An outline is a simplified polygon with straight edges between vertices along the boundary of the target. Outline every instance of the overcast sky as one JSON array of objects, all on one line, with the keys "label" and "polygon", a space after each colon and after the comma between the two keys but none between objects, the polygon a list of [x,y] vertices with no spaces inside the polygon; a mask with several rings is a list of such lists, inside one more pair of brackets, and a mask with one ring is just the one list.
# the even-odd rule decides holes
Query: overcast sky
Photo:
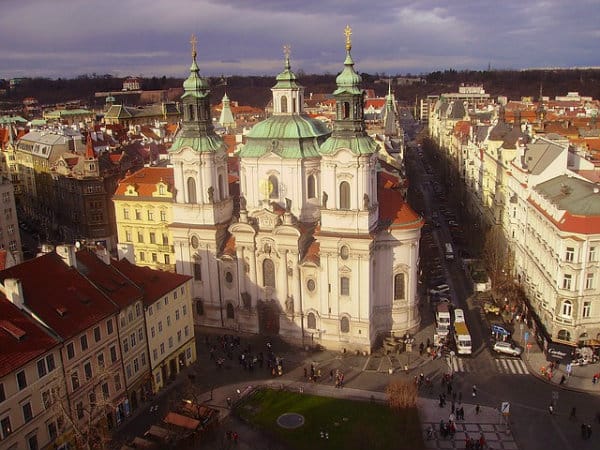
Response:
[{"label": "overcast sky", "polygon": [[83,74],[186,76],[190,63],[190,37],[193,32],[198,38],[198,64],[203,75],[272,75],[282,70],[282,45],[291,45],[292,70],[318,74],[339,72],[344,59],[344,26],[352,26],[353,57],[358,71],[371,73],[416,74],[447,69],[516,69],[538,67],[600,66],[600,0],[306,0],[0,0],[0,78],[24,76],[68,77]]}]

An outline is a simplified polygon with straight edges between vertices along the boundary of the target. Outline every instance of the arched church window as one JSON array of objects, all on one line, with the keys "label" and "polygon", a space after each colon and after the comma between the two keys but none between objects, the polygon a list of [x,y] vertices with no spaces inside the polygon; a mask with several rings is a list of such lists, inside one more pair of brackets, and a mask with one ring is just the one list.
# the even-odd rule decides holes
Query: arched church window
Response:
[{"label": "arched church window", "polygon": [[311,313],[308,314],[307,319],[307,328],[310,329],[316,329],[316,318],[315,314],[311,312]]},{"label": "arched church window", "polygon": [[348,102],[343,102],[342,107],[342,118],[344,119],[348,119],[350,116],[350,103]]},{"label": "arched church window", "polygon": [[340,331],[343,333],[348,333],[350,330],[348,317],[345,316],[341,318],[340,323]]},{"label": "arched church window", "polygon": [[234,319],[234,308],[232,304],[233,303],[228,302],[226,308],[226,313],[227,319]]},{"label": "arched church window", "polygon": [[405,274],[403,273],[399,273],[394,276],[394,300],[401,300],[405,299]]},{"label": "arched church window", "polygon": [[316,184],[314,175],[309,175],[307,181],[307,196],[309,199],[317,197],[316,196],[316,188],[315,184]]},{"label": "arched church window", "polygon": [[342,181],[339,186],[340,208],[340,209],[345,210],[349,210],[350,208],[350,184],[346,181]]},{"label": "arched church window", "polygon": [[275,269],[273,261],[270,259],[265,259],[263,262],[263,287],[270,287],[275,288]]},{"label": "arched church window", "polygon": [[269,198],[274,199],[278,199],[279,197],[279,189],[278,180],[277,176],[273,175],[270,175],[268,179],[269,191]]},{"label": "arched church window", "polygon": [[188,199],[187,203],[195,203],[197,202],[196,189],[196,185],[195,180],[192,176],[187,179],[187,182]]},{"label": "arched church window", "polygon": [[280,100],[280,109],[282,113],[287,113],[288,111],[287,97],[286,96],[282,96]]}]

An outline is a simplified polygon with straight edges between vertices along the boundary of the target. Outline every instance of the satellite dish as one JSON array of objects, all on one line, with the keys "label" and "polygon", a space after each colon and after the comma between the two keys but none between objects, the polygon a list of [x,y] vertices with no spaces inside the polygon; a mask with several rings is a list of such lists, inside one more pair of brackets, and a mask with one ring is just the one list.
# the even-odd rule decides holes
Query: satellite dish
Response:
[{"label": "satellite dish", "polygon": [[80,241],[76,241],[75,246],[78,250],[79,249],[81,248],[81,243]]}]

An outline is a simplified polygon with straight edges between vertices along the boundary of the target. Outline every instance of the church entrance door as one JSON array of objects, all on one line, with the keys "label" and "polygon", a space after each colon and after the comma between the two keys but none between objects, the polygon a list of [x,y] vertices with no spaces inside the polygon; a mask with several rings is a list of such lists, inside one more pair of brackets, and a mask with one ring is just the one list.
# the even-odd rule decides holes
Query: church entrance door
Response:
[{"label": "church entrance door", "polygon": [[259,334],[275,335],[279,334],[279,321],[280,313],[278,303],[272,299],[267,301],[259,301],[257,307],[258,311],[259,329]]}]

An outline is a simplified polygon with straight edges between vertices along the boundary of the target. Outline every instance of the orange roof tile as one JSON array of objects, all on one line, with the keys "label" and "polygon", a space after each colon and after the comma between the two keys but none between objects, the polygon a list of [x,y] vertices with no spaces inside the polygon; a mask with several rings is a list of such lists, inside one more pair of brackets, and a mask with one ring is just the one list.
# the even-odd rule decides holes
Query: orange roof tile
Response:
[{"label": "orange roof tile", "polygon": [[378,181],[379,220],[383,226],[388,226],[392,228],[421,228],[424,223],[423,218],[416,213],[405,200],[401,191],[392,187],[386,187],[387,181],[381,172]]},{"label": "orange roof tile", "polygon": [[567,211],[563,215],[559,222],[558,222],[552,217],[539,205],[530,197],[529,202],[557,228],[562,231],[567,232],[583,234],[596,234],[600,233],[600,216],[589,216],[575,215]]},{"label": "orange roof tile", "polygon": [[165,183],[169,186],[169,191],[172,191],[174,184],[173,168],[157,167],[145,167],[128,176],[120,181],[114,196],[123,196],[125,193],[128,186],[132,185],[136,186],[139,197],[146,197],[151,198],[153,193],[156,192],[156,184],[162,180]]}]

